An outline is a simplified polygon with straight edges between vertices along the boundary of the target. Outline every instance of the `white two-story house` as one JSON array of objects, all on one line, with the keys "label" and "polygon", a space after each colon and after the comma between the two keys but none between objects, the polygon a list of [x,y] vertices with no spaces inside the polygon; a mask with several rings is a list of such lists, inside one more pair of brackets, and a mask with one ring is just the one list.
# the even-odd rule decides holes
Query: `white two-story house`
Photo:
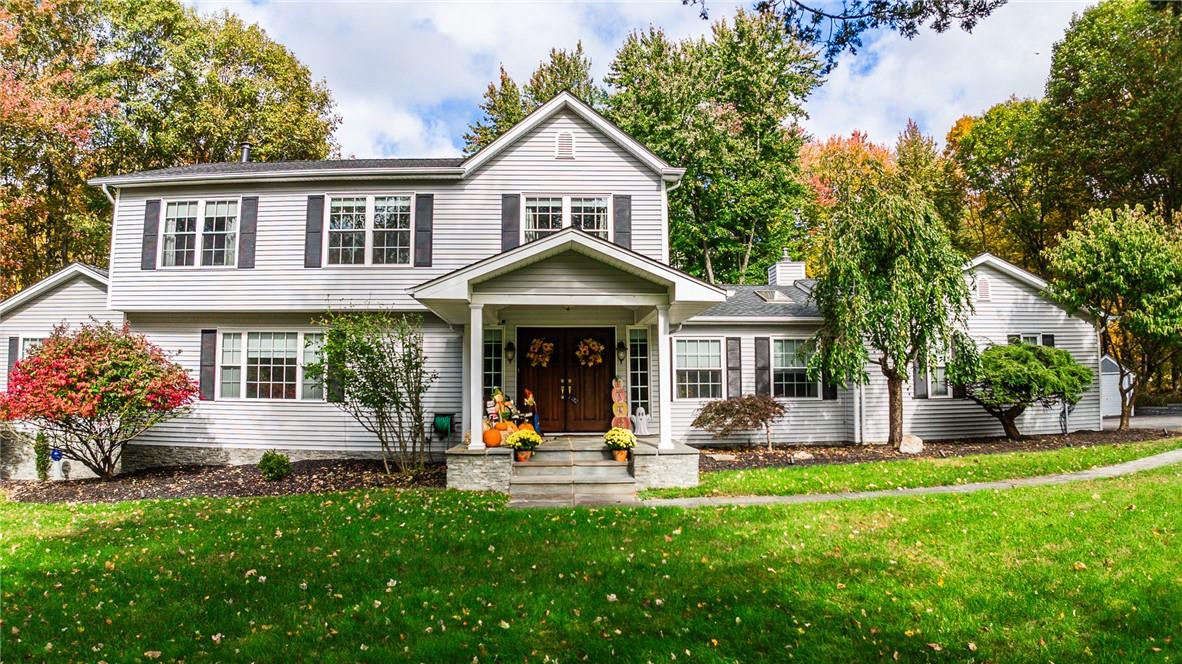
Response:
[{"label": "white two-story house", "polygon": [[[708,400],[755,392],[785,400],[788,413],[775,430],[780,442],[869,443],[886,440],[886,385],[872,367],[870,384],[844,389],[809,381],[796,352],[820,325],[803,264],[784,259],[770,270],[768,285],[714,286],[669,266],[667,196],[683,174],[571,95],[560,94],[482,151],[467,158],[203,164],[93,179],[115,202],[109,270],[74,266],[0,305],[0,366],[10,366],[55,324],[124,319],[186,366],[200,385],[200,400],[188,415],[156,427],[127,448],[123,468],[180,463],[250,462],[270,448],[301,458],[375,455],[378,441],[326,398],[324,388],[302,375],[321,333],[314,322],[328,310],[391,310],[422,315],[429,363],[439,377],[427,396],[428,415],[452,415],[456,432],[436,441],[458,468],[509,461],[483,446],[480,421],[493,386],[518,399],[526,388],[534,394],[543,433],[601,434],[612,425],[612,378],[625,382],[629,413],[648,412],[653,435],[634,457],[640,485],[686,484],[697,481],[697,458],[686,444],[712,441],[690,426],[696,412]],[[988,254],[965,266],[977,300],[969,328],[980,343],[1005,343],[1010,336],[1066,348],[1099,377],[1099,343],[1091,322],[1069,315],[1042,295],[1042,280]],[[912,381],[904,420],[908,430],[926,438],[1001,435],[1001,428],[974,403],[953,397],[939,366]],[[1068,416],[1071,430],[1101,427],[1098,389],[1092,389]],[[456,487],[505,489],[509,470],[454,475]],[[1033,409],[1022,424],[1029,434],[1062,429],[1064,413]],[[602,346],[603,362],[586,367],[574,353],[588,339]],[[8,450],[4,464],[10,474],[27,473],[27,456]],[[551,349],[544,364],[529,355],[544,344]]]}]

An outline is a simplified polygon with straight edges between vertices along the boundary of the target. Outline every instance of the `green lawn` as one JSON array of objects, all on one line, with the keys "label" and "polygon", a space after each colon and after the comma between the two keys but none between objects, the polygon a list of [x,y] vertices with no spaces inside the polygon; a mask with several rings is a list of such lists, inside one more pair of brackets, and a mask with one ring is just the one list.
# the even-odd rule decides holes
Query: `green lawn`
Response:
[{"label": "green lawn", "polygon": [[1080,448],[1065,448],[1049,451],[988,454],[940,459],[921,459],[830,465],[798,466],[702,473],[699,486],[691,488],[648,490],[642,496],[664,498],[702,496],[787,495],[880,490],[910,487],[942,486],[1070,472],[1119,463],[1182,447],[1182,438],[1132,443]]},{"label": "green lawn", "polygon": [[574,661],[743,661],[796,659],[811,661],[903,660],[1050,661],[1178,661],[1182,653],[1182,465],[1126,478],[1035,489],[774,508],[507,510],[504,497],[443,491],[376,490],[280,498],[175,500],[77,506],[0,503],[2,622],[0,642],[4,660],[134,661],[159,655],[161,661]]}]

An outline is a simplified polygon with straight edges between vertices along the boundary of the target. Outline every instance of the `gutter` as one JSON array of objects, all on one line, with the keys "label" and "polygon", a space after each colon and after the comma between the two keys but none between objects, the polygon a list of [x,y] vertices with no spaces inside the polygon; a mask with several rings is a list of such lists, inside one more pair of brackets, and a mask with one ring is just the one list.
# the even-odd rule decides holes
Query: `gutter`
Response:
[{"label": "gutter", "polygon": [[466,169],[446,167],[406,170],[384,168],[296,170],[244,173],[205,173],[186,175],[165,175],[138,177],[115,176],[93,178],[87,181],[89,185],[132,187],[183,184],[212,184],[268,181],[273,182],[298,182],[311,180],[416,178],[425,179],[461,179]]}]

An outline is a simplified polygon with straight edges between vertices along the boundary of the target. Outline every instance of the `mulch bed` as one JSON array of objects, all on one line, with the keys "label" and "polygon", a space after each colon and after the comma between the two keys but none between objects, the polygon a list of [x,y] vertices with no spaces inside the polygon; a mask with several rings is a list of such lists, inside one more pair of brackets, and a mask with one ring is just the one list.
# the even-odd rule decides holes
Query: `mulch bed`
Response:
[{"label": "mulch bed", "polygon": [[[764,447],[714,447],[703,449],[700,461],[700,472],[774,467],[853,463],[924,458],[939,458],[1024,451],[1039,451],[1070,447],[1084,447],[1161,439],[1164,435],[1161,429],[1133,429],[1125,432],[1111,431],[1082,431],[1064,435],[1032,436],[1016,443],[1000,438],[924,442],[924,452],[914,455],[902,454],[888,445],[851,445],[819,446],[805,445],[776,447],[770,452]],[[733,455],[735,460],[714,460],[711,455]],[[801,453],[808,453],[813,458],[800,458]]]},{"label": "mulch bed", "polygon": [[386,475],[380,460],[318,460],[293,462],[291,476],[275,482],[264,481],[256,466],[183,466],[136,471],[105,482],[95,479],[43,482],[21,481],[0,481],[0,488],[12,501],[49,503],[64,502],[116,502],[128,500],[164,498],[271,496],[329,492],[362,488],[402,488],[443,487],[447,481],[445,464],[432,464],[414,476]]}]

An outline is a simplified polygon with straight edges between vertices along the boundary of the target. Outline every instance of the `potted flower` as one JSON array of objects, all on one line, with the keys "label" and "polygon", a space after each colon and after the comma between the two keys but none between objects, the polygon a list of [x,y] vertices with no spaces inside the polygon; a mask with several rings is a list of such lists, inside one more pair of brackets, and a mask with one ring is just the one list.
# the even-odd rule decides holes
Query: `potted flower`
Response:
[{"label": "potted flower", "polygon": [[604,440],[606,447],[612,451],[615,460],[621,462],[626,462],[628,459],[628,450],[635,447],[637,442],[636,436],[630,430],[620,427],[613,427],[604,436]]},{"label": "potted flower", "polygon": [[535,431],[525,429],[514,432],[505,442],[506,446],[515,450],[515,457],[517,461],[522,462],[527,461],[532,455],[534,450],[537,446],[542,444],[543,440],[539,434]]}]

